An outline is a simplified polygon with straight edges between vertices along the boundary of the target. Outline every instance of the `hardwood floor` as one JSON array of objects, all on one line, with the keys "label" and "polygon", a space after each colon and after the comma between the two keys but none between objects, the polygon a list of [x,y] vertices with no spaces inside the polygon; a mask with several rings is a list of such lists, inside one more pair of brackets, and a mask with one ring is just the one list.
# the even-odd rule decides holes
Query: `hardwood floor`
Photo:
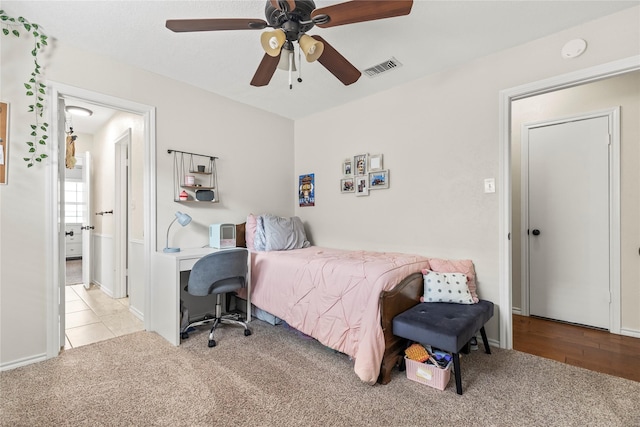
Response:
[{"label": "hardwood floor", "polygon": [[640,339],[631,337],[612,334],[608,332],[559,322],[531,317],[527,317],[513,314],[513,348],[520,351],[563,362],[572,365],[640,382]]}]

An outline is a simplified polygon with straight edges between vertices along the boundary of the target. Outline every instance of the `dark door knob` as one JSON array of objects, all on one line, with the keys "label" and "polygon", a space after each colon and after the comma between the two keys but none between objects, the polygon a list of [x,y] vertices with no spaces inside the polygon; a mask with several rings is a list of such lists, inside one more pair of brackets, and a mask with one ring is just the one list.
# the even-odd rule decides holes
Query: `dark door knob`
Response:
[{"label": "dark door knob", "polygon": [[65,235],[71,236],[75,235],[74,234],[73,230],[72,230],[68,232],[65,232]]},{"label": "dark door knob", "polygon": [[533,235],[536,236],[540,235],[540,230],[536,229],[535,228],[532,232]]}]

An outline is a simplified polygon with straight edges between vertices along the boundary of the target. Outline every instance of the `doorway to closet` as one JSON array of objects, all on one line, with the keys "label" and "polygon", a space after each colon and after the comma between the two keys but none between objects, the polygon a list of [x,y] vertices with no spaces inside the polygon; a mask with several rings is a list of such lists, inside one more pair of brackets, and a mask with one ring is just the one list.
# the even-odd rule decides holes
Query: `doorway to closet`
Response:
[{"label": "doorway to closet", "polygon": [[[636,118],[640,111],[640,73],[637,69],[607,78],[511,101],[511,249],[512,253],[511,270],[513,348],[522,351],[602,372],[600,365],[627,357],[620,345],[640,347],[640,330],[636,327],[632,313],[637,312],[636,304],[621,295],[634,296],[640,295],[640,262],[638,258],[638,243],[640,239],[640,228],[636,220],[640,215],[640,174],[640,149],[636,141],[640,131]],[[527,265],[527,236],[526,207],[521,202],[522,194],[527,190],[520,166],[521,150],[520,138],[523,124],[614,109],[620,107],[621,147],[617,155],[619,164],[611,177],[605,176],[600,184],[610,191],[607,202],[612,202],[605,214],[611,223],[610,229],[596,231],[618,233],[605,242],[605,260],[595,265],[601,265],[607,281],[607,290],[598,298],[606,300],[606,324],[598,330],[582,325],[573,324],[571,314],[560,305],[550,311],[553,315],[542,315],[542,319],[528,316],[541,310],[546,313],[546,304],[552,305],[552,301],[536,301],[537,308],[531,310],[530,292],[525,285],[531,274]],[[581,220],[592,214],[590,209],[581,216]],[[618,372],[624,371],[624,363],[619,363]],[[583,233],[596,232],[586,226]],[[569,192],[565,197],[570,200],[574,195]],[[571,243],[564,249],[570,252]],[[538,238],[545,231],[539,229]],[[589,324],[585,319],[578,324]],[[544,191],[541,199],[544,204]]]}]

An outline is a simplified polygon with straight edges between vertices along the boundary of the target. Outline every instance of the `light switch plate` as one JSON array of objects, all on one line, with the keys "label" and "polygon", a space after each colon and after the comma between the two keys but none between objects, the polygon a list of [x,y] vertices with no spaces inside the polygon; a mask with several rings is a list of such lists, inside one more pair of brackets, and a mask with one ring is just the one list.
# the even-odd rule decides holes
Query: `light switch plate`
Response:
[{"label": "light switch plate", "polygon": [[495,193],[495,179],[493,178],[488,178],[484,180],[484,192],[487,193]]}]

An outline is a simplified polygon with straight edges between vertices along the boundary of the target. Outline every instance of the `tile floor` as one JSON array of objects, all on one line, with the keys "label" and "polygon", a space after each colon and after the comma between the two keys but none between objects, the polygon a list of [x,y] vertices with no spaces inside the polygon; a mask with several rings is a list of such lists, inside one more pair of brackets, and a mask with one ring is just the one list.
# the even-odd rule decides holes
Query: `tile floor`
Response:
[{"label": "tile floor", "polygon": [[143,322],[130,312],[128,298],[114,299],[102,292],[97,286],[93,285],[87,291],[81,283],[76,285],[69,285],[65,287],[65,349],[69,349],[131,333],[143,330]]}]

